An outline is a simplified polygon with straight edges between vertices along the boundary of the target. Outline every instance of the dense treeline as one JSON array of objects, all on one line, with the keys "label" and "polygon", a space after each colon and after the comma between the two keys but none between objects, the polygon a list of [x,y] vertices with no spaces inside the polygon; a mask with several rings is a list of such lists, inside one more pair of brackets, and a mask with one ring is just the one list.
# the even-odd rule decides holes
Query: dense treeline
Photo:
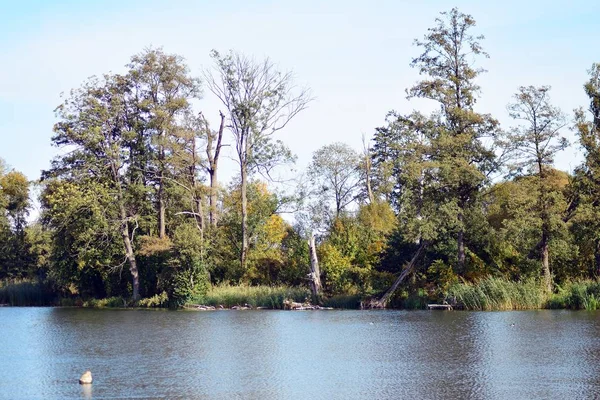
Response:
[{"label": "dense treeline", "polygon": [[[389,287],[402,288],[382,300],[405,304],[416,295],[437,300],[457,292],[457,282],[480,282],[489,277],[540,283],[545,294],[574,279],[596,279],[600,270],[600,64],[592,65],[584,89],[590,101],[570,116],[552,104],[550,86],[515,88],[514,98],[505,100],[513,125],[505,128],[492,115],[481,113],[476,106],[480,93],[478,59],[487,56],[473,18],[455,9],[442,13],[422,39],[414,41],[420,52],[411,62],[423,78],[407,90],[408,98],[426,99],[438,105],[435,112],[391,111],[359,152],[343,143],[328,144],[316,151],[294,194],[277,194],[268,185],[272,170],[294,161],[293,152],[280,141],[289,122],[311,104],[310,91],[297,88],[290,73],[280,72],[270,60],[258,61],[235,52],[211,54],[214,64],[201,78],[193,76],[182,57],[152,48],[132,57],[125,73],[91,78],[69,93],[56,111],[57,119],[51,143],[64,149],[41,178],[41,215],[35,223],[25,224],[30,205],[29,183],[21,173],[0,167],[0,279],[35,279],[62,297],[101,298],[119,296],[136,300],[155,297],[164,305],[179,306],[206,293],[210,286],[225,284],[309,286],[310,238],[315,237],[324,296],[381,297]],[[571,174],[553,168],[554,156],[569,145],[562,133],[569,128],[576,130],[585,161]],[[232,149],[239,173],[227,186],[217,179],[224,145]],[[205,115],[198,107],[198,100],[208,93],[220,99],[221,115]],[[282,210],[293,210],[293,219],[282,219]]]}]

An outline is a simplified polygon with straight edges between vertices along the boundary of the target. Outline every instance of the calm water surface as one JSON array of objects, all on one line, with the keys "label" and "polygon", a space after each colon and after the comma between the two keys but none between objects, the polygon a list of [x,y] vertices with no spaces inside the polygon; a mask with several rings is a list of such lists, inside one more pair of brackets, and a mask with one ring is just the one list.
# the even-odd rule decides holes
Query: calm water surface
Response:
[{"label": "calm water surface", "polygon": [[[181,312],[132,310],[102,310],[47,308],[0,308],[0,399],[113,399],[117,398],[226,399],[576,399],[600,398],[600,313],[559,311],[477,313],[471,312],[344,311],[249,311]],[[94,373],[94,384],[84,388],[76,380],[88,367]]]}]

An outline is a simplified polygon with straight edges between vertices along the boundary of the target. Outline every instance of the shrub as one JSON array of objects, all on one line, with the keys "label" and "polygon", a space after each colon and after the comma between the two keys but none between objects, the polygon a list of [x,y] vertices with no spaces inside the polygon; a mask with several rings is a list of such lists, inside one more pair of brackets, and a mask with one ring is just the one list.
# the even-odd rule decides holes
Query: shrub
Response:
[{"label": "shrub", "polygon": [[169,299],[167,293],[163,291],[162,293],[153,296],[148,298],[141,299],[138,303],[139,307],[151,308],[166,307]]},{"label": "shrub", "polygon": [[127,301],[120,297],[108,297],[110,298],[98,299],[90,299],[83,302],[82,306],[92,308],[121,308],[127,306]]}]

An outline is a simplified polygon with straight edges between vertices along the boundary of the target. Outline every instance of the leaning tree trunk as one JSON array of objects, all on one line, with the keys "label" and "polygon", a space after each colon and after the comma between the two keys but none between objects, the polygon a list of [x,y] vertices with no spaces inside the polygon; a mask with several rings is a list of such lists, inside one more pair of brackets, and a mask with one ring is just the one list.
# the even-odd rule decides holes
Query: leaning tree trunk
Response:
[{"label": "leaning tree trunk", "polygon": [[120,221],[120,233],[123,241],[126,259],[128,261],[132,278],[132,296],[134,302],[140,299],[139,288],[139,273],[133,247],[130,236],[128,220],[123,192],[118,169],[115,163],[111,161],[110,165],[114,183],[117,189],[116,200],[118,205]]},{"label": "leaning tree trunk", "polygon": [[396,280],[387,292],[377,301],[373,301],[370,305],[371,308],[385,308],[392,295],[396,291],[399,286],[414,269],[418,260],[424,252],[425,248],[426,248],[428,243],[425,241],[423,241],[410,261],[404,268]]},{"label": "leaning tree trunk", "polygon": [[308,243],[309,243],[310,257],[310,269],[311,271],[309,275],[311,288],[313,295],[313,301],[316,305],[320,303],[320,293],[322,287],[320,277],[320,270],[316,250],[314,235],[311,233]]}]

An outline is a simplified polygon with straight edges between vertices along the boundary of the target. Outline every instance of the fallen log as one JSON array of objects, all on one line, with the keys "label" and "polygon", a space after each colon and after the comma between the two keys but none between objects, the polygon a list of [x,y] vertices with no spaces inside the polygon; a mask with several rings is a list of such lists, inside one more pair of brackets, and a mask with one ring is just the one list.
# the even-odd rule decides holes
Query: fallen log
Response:
[{"label": "fallen log", "polygon": [[331,310],[334,308],[330,307],[323,307],[319,305],[314,305],[307,302],[303,303],[300,303],[292,301],[288,299],[284,300],[283,305],[284,310]]}]

